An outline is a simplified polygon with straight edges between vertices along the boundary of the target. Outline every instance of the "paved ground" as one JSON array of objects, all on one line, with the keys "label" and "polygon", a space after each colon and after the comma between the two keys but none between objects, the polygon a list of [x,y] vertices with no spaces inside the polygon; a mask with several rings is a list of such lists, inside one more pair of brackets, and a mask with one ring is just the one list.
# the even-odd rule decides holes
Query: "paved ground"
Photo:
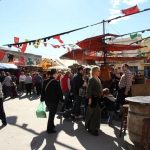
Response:
[{"label": "paved ground", "polygon": [[36,97],[27,97],[23,96],[22,98],[18,98],[10,100],[4,102],[5,111],[7,116],[8,124],[5,128],[0,128],[0,150],[124,150],[129,149],[130,144],[131,144],[128,138],[128,134],[123,138],[118,138],[119,128],[117,125],[114,125],[114,127],[110,127],[106,124],[101,124],[101,130],[100,135],[96,137],[91,135],[84,130],[84,122],[81,120],[72,121],[61,118],[56,118],[55,120],[56,128],[58,132],[55,134],[48,134],[45,132],[47,123],[47,118],[42,119],[36,118],[35,111],[39,103],[39,99]]}]

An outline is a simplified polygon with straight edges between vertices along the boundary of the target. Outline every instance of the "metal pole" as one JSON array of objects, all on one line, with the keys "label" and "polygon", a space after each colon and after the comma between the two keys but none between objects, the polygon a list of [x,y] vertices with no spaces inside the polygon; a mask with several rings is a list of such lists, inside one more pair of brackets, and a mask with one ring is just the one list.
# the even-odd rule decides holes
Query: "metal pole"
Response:
[{"label": "metal pole", "polygon": [[103,33],[104,37],[103,40],[104,48],[103,46],[104,59],[104,66],[106,63],[106,59],[107,51],[105,45],[105,20],[103,20]]}]

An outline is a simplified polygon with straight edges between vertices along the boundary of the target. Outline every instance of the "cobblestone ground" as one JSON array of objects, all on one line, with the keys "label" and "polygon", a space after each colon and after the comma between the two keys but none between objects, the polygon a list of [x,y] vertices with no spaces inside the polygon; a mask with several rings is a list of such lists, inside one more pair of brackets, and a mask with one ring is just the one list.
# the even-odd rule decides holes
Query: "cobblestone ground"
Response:
[{"label": "cobblestone ground", "polygon": [[101,123],[101,131],[99,136],[93,136],[84,130],[84,121],[79,119],[74,121],[69,120],[62,118],[56,117],[55,121],[57,133],[53,134],[48,134],[45,132],[47,123],[47,118],[37,118],[35,112],[37,107],[39,103],[39,98],[35,96],[28,97],[22,96],[22,97],[5,101],[4,104],[5,110],[7,117],[8,124],[5,128],[0,127],[0,150],[125,150],[132,146],[130,140],[129,142],[128,134],[123,138],[118,138],[119,130],[118,122],[114,122],[114,126],[110,128],[107,124]]}]

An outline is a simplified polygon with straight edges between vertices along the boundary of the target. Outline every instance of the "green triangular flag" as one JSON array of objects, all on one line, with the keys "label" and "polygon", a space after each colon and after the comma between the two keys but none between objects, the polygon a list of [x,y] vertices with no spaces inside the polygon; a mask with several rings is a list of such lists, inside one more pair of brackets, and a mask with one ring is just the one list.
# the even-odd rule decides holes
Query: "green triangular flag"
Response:
[{"label": "green triangular flag", "polygon": [[132,33],[131,35],[130,33],[130,38],[133,39],[135,39],[136,38],[138,34],[136,33]]}]

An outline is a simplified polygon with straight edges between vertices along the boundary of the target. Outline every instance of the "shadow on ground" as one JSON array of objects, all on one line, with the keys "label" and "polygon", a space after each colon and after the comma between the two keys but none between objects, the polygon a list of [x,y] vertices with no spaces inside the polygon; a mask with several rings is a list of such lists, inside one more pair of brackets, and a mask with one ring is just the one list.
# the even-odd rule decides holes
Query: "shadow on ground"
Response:
[{"label": "shadow on ground", "polygon": [[[57,125],[57,133],[53,134],[47,134],[46,132],[42,132],[37,136],[34,137],[31,142],[30,147],[31,145],[31,150],[36,150],[40,149],[41,146],[43,146],[43,142],[46,141],[46,143],[44,146],[43,150],[56,150],[55,144],[56,144],[62,147],[61,149],[64,149],[77,150],[76,145],[74,145],[70,146],[60,142],[61,141],[57,141],[57,137],[60,131],[63,131],[70,136],[75,136],[80,144],[82,145],[83,149],[90,150],[125,150],[129,149],[127,147],[128,143],[125,141],[124,141],[123,137],[121,138],[117,137],[113,137],[104,133],[105,132],[100,131],[100,135],[98,136],[94,136],[85,131],[83,122],[82,121],[78,121],[74,122],[70,120],[68,120],[64,119],[60,120],[60,124]],[[76,123],[77,127],[78,128],[74,129],[74,123]],[[118,134],[118,130],[113,132],[117,132]],[[116,128],[115,130],[117,130]]]}]

